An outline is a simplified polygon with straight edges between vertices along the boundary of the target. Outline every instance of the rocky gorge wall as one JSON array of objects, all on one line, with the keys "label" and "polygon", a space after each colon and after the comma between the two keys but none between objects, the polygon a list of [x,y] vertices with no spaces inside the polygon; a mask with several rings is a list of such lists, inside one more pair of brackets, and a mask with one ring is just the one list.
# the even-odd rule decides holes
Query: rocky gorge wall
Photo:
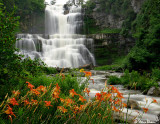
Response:
[{"label": "rocky gorge wall", "polygon": [[93,38],[94,40],[94,45],[95,49],[98,48],[105,47],[111,44],[115,44],[119,50],[122,50],[123,49],[124,54],[127,54],[130,50],[135,44],[134,39],[131,37],[126,38],[121,35],[117,33],[118,34],[112,33],[114,34],[90,34],[86,36],[89,38]]},{"label": "rocky gorge wall", "polygon": [[43,13],[39,14],[36,14],[24,17],[26,18],[22,20],[24,21],[20,21],[20,29],[21,33],[37,34],[44,34],[45,32],[45,14]]},{"label": "rocky gorge wall", "polygon": [[[88,33],[87,37],[92,38],[94,39],[95,53],[95,57],[97,61],[97,65],[101,65],[110,64],[114,61],[114,58],[121,56],[126,56],[134,45],[136,40],[132,37],[131,31],[131,27],[132,23],[136,18],[137,15],[140,11],[143,4],[144,0],[118,0],[114,1],[110,0],[93,0],[87,5],[86,10],[86,16],[87,20],[95,20],[93,21],[87,21],[90,22],[87,24],[89,29],[87,30],[94,31]],[[115,32],[111,30],[113,29],[114,30],[118,28],[119,32]],[[108,30],[109,28],[110,32],[108,33],[104,30]],[[95,30],[97,27],[99,31]],[[91,22],[93,24],[89,24]]]},{"label": "rocky gorge wall", "polygon": [[[101,27],[104,28],[122,28],[123,23],[125,20],[127,15],[126,14],[128,13],[122,12],[125,11],[125,7],[124,10],[119,9],[121,10],[116,9],[112,11],[107,12],[104,10],[101,11],[100,8],[101,10],[101,4],[103,4],[99,1],[101,0],[92,0],[95,1],[95,8],[92,10],[91,17],[95,19],[96,23],[96,25]],[[131,0],[130,3],[129,2],[126,8],[126,12],[128,8],[129,10],[130,8],[129,12],[130,11],[134,10],[132,11],[136,14],[139,13],[140,10],[142,5],[145,0]],[[117,11],[121,11],[121,13],[115,12]],[[124,5],[120,5],[121,8]],[[112,9],[112,7],[108,8],[111,9]],[[108,6],[112,6],[111,4]],[[120,4],[122,4],[121,2]],[[124,13],[124,15],[122,14]]]}]

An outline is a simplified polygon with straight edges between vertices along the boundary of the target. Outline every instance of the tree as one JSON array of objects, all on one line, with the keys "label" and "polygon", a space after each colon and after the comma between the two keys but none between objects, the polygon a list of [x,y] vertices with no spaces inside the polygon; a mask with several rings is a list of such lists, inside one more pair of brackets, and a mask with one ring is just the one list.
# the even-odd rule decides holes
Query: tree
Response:
[{"label": "tree", "polygon": [[12,12],[8,13],[4,7],[4,6],[1,2],[0,4],[0,38],[0,80],[1,84],[7,82],[10,78],[14,77],[18,72],[19,74],[19,68],[18,61],[20,61],[20,60],[19,56],[15,54],[16,50],[15,45],[16,39],[15,34],[18,29],[19,24],[18,17],[14,17],[15,11],[13,10]]}]

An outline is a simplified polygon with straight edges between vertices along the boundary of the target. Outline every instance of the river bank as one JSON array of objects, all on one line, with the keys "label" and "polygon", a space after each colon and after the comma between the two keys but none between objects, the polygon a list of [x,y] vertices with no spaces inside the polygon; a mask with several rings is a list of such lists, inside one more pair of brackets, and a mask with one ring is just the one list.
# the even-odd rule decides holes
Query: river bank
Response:
[{"label": "river bank", "polygon": [[[129,100],[129,104],[130,104],[127,108],[123,109],[123,113],[129,113],[127,114],[131,117],[135,117],[136,119],[135,123],[142,122],[147,122],[156,123],[158,120],[157,114],[158,115],[160,111],[160,98],[158,97],[151,96],[147,95],[143,95],[143,94],[141,91],[137,90],[129,90],[125,88],[121,85],[112,85],[115,86],[122,94],[123,92],[123,98],[124,96],[123,102],[127,103]],[[91,99],[94,98],[96,93],[100,93],[103,89],[105,87],[105,83],[108,79],[107,77],[106,79],[106,74],[114,75],[115,76],[119,77],[123,75],[123,73],[111,72],[112,73],[105,71],[97,71],[91,70],[93,76],[90,78],[94,80],[94,85],[91,80],[88,87],[89,89],[90,87],[90,96],[88,97],[86,93],[86,97],[91,98]],[[143,108],[148,108],[148,112],[146,113],[143,112]],[[156,99],[158,103],[152,103],[153,99]],[[107,85],[109,85],[108,83]]]}]

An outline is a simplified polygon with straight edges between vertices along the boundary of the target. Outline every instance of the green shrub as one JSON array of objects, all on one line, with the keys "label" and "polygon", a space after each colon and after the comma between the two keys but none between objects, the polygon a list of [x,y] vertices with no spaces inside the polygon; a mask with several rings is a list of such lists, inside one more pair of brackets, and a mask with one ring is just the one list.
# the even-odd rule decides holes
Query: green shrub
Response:
[{"label": "green shrub", "polygon": [[156,69],[152,69],[152,78],[154,78],[156,80],[160,80],[160,69],[154,68]]},{"label": "green shrub", "polygon": [[146,48],[140,47],[142,48],[138,47],[134,47],[127,56],[125,61],[124,64],[125,67],[131,70],[134,69],[134,70],[145,69],[150,68],[148,65],[151,61],[152,56],[148,51]]},{"label": "green shrub", "polygon": [[110,76],[108,80],[107,79],[107,83],[111,84],[112,85],[121,84],[121,79],[115,76]]},{"label": "green shrub", "polygon": [[120,78],[122,83],[124,86],[129,88],[130,89],[141,90],[145,93],[147,93],[147,92],[149,89],[150,88],[154,86],[157,87],[158,85],[158,84],[155,79],[154,80],[151,76],[150,78],[150,75],[144,73],[143,75],[139,75],[141,74],[136,71],[131,71],[133,72],[129,73],[129,70],[125,70],[124,76]]}]

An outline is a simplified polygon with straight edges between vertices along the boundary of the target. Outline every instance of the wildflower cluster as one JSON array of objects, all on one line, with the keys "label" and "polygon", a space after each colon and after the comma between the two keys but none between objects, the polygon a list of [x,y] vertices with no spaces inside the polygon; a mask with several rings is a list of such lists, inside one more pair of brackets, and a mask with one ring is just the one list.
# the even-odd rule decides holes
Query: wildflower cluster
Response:
[{"label": "wildflower cluster", "polygon": [[[19,90],[15,91],[12,92],[12,96],[10,97],[7,96],[0,106],[1,112],[0,110],[1,115],[5,116],[7,115],[11,122],[12,123],[14,122],[23,123],[26,121],[33,123],[41,123],[45,121],[49,123],[59,122],[60,123],[88,123],[93,121],[96,123],[112,123],[114,122],[113,118],[113,114],[116,113],[121,113],[124,107],[127,107],[127,104],[122,102],[123,96],[123,94],[119,92],[119,90],[115,87],[114,86],[105,84],[105,88],[99,93],[96,93],[95,98],[92,100],[88,99],[88,101],[84,96],[85,92],[90,98],[90,89],[86,87],[80,92],[82,93],[78,93],[75,89],[71,89],[67,91],[69,93],[65,93],[62,89],[63,85],[66,85],[62,83],[65,81],[65,76],[61,74],[62,75],[60,75],[63,80],[59,79],[62,81],[61,88],[59,83],[53,84],[52,82],[49,86],[45,86],[41,85],[37,88],[32,84],[30,82],[26,82],[26,94],[22,95]],[[91,76],[91,72],[87,72],[87,73],[83,71],[86,75],[87,76]],[[154,99],[153,98],[153,103],[157,103],[158,102]],[[146,112],[149,110],[146,108],[144,108],[144,112]],[[70,94],[68,95],[65,94]]]}]

